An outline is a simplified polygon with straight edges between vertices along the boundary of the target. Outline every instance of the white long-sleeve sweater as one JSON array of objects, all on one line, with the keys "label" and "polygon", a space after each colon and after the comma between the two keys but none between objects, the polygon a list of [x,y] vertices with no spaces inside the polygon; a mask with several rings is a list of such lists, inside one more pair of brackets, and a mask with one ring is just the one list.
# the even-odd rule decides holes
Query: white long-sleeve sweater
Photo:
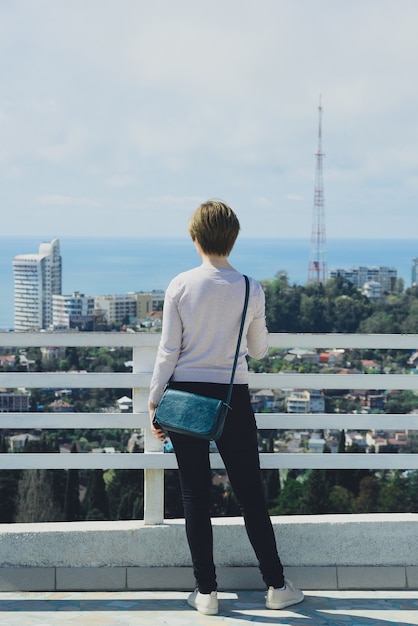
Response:
[{"label": "white long-sleeve sweater", "polygon": [[[229,269],[207,267],[203,265],[178,275],[169,284],[165,296],[162,333],[151,383],[149,401],[157,405],[170,378],[174,381],[229,383],[234,359],[245,295],[245,280],[239,272]],[[263,290],[258,282],[250,278],[250,293],[247,313],[234,382],[238,384],[248,384],[247,354],[256,359],[264,357],[268,351],[267,332],[265,321],[265,299]]]}]

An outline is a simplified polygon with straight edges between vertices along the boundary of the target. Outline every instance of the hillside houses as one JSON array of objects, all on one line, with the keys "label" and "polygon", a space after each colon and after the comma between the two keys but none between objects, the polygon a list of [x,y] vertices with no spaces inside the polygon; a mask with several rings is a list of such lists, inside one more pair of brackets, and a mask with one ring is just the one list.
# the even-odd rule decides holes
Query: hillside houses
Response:
[{"label": "hillside houses", "polygon": [[[252,404],[256,413],[290,413],[296,415],[330,413],[383,413],[388,405],[398,399],[399,391],[387,389],[354,389],[341,393],[324,390],[282,388],[274,390],[270,389],[252,390]],[[323,372],[332,375],[343,375],[364,372],[371,374],[390,373],[393,366],[390,360],[367,358],[363,358],[354,351],[334,350],[291,349],[286,351],[282,350],[272,350],[270,355],[263,364],[264,371],[291,373],[296,372]],[[334,453],[338,453],[340,431],[313,429],[303,431],[278,431],[277,448],[285,452],[301,452],[306,451],[322,453],[325,448]],[[401,451],[408,445],[408,433],[403,431],[360,431],[345,432],[346,448],[372,453]],[[410,357],[407,365],[413,374],[418,365],[418,352]],[[373,384],[373,376],[369,381]]]}]

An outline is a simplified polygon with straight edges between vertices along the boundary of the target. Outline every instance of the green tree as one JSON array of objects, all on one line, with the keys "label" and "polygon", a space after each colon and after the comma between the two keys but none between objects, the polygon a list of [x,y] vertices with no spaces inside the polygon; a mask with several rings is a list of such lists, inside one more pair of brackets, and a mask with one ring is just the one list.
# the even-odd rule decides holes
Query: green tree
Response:
[{"label": "green tree", "polygon": [[406,510],[409,512],[418,513],[418,470],[413,470],[415,471],[409,472],[406,481],[406,497],[407,505]]},{"label": "green tree", "polygon": [[20,470],[0,470],[0,523],[10,523],[14,522],[17,507],[18,487],[21,474]]},{"label": "green tree", "polygon": [[[272,506],[274,501],[278,498],[280,491],[280,474],[279,469],[273,468],[275,469],[269,469],[261,470],[261,475],[263,486],[265,499],[267,503],[268,507]],[[274,452],[274,443],[276,431],[272,431],[269,435],[268,439],[263,446],[265,452],[272,453]]]},{"label": "green tree", "polygon": [[297,515],[303,513],[303,501],[306,489],[304,484],[290,475],[288,473],[288,476],[277,500],[269,511],[271,515]]},{"label": "green tree", "polygon": [[352,493],[347,489],[339,485],[335,485],[331,487],[329,495],[329,513],[336,514],[348,514],[353,512],[354,508],[354,497]]},{"label": "green tree", "polygon": [[347,452],[346,451],[346,442],[345,431],[343,428],[340,432],[340,434],[338,446],[338,452],[339,454]]},{"label": "green tree", "polygon": [[392,314],[386,311],[376,310],[367,318],[362,321],[359,326],[359,332],[364,333],[371,334],[398,333],[400,330]]},{"label": "green tree", "polygon": [[[85,497],[83,501],[83,509],[85,520],[100,519],[110,520],[109,504],[106,491],[105,483],[103,477],[103,470],[99,469],[91,470],[87,486]],[[100,517],[96,517],[98,510],[100,513]]]},{"label": "green tree", "polygon": [[[65,470],[32,469],[21,471],[18,487],[17,503],[15,520],[22,523],[27,522],[61,521],[63,519],[65,475]],[[58,441],[44,432],[38,440],[25,440],[24,452],[36,452],[59,453]]]},{"label": "green tree", "polygon": [[105,473],[106,492],[108,498],[110,514],[110,518],[114,520],[121,519],[143,519],[143,503],[144,491],[143,487],[144,477],[143,469],[137,469],[127,470],[123,469],[119,470],[111,469]]},{"label": "green tree", "polygon": [[287,276],[285,272],[279,272],[274,280],[262,282],[266,295],[266,321],[270,332],[297,332],[301,296],[303,288],[295,286],[291,287],[288,282]]},{"label": "green tree", "polygon": [[184,518],[184,512],[178,470],[172,470],[166,469],[164,473],[164,516],[168,519]]},{"label": "green tree", "polygon": [[400,471],[394,471],[387,480],[380,484],[380,491],[378,501],[378,510],[382,512],[390,513],[405,512],[408,507],[408,493],[405,487],[405,481]]},{"label": "green tree", "polygon": [[54,487],[52,479],[52,471],[44,469],[31,469],[29,470],[23,470],[21,476],[18,487],[18,497],[15,520],[18,523],[33,523],[57,521],[63,520],[63,512],[61,507],[54,497]]},{"label": "green tree", "polygon": [[379,482],[375,476],[366,476],[361,479],[359,487],[359,492],[354,502],[355,511],[358,513],[369,513],[376,512],[378,508],[379,490],[380,492]]},{"label": "green tree", "polygon": [[302,502],[302,509],[303,513],[312,515],[328,513],[330,505],[329,501],[330,495],[330,485],[325,471],[321,469],[313,469],[308,472],[308,476],[306,482],[306,486],[304,496]]},{"label": "green tree", "polygon": [[[69,469],[66,473],[65,498],[64,511],[64,519],[67,521],[74,521],[79,520],[81,516],[79,492],[79,473],[78,469]],[[74,441],[71,447],[71,453],[76,453],[78,452],[76,443]]]},{"label": "green tree", "polygon": [[386,402],[384,407],[385,413],[394,413],[396,414],[409,413],[418,407],[418,398],[415,393],[409,390],[402,390],[394,395],[390,396]]},{"label": "green tree", "polygon": [[225,486],[225,492],[224,496],[226,501],[224,516],[227,517],[234,517],[241,516],[242,512],[239,506],[239,504],[230,484],[228,480]]},{"label": "green tree", "polygon": [[91,508],[93,509],[89,509],[86,516],[85,521],[107,521],[108,519],[104,513],[103,512],[103,511],[97,508]]}]

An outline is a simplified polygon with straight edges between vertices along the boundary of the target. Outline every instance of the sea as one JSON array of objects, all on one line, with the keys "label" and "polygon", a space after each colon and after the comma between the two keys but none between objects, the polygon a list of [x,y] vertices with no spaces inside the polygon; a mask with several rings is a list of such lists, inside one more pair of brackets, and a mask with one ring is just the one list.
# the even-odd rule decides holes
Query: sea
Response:
[{"label": "sea", "polygon": [[[189,238],[79,237],[59,237],[62,260],[62,294],[70,294],[76,291],[88,295],[121,294],[136,291],[164,290],[173,276],[201,263]],[[272,279],[279,273],[286,272],[290,284],[302,285],[307,282],[309,264],[311,255],[311,243],[309,239],[251,238],[239,238],[230,257],[231,264],[238,270],[259,280]],[[327,239],[327,262],[329,270],[340,268],[347,269],[358,266],[386,266],[395,268],[407,287],[411,285],[412,258],[418,257],[418,239]],[[13,258],[19,254],[37,253],[41,241],[50,241],[53,237],[0,237],[0,330],[13,330]]]}]

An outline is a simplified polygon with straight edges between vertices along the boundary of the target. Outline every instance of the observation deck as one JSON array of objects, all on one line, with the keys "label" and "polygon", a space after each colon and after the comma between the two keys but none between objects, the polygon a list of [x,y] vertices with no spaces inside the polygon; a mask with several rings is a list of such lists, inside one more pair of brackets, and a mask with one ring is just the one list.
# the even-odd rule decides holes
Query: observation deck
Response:
[{"label": "observation deck", "polygon": [[[165,624],[160,615],[173,616],[172,611],[188,611],[181,623],[210,623],[217,618],[206,618],[187,608],[184,601],[193,582],[183,520],[163,520],[164,469],[176,469],[175,455],[164,453],[162,443],[152,438],[148,423],[147,398],[159,335],[151,333],[0,333],[0,345],[14,349],[45,346],[68,347],[122,347],[132,349],[133,371],[128,373],[1,372],[0,388],[42,388],[61,389],[84,388],[118,388],[132,392],[133,413],[0,413],[0,429],[115,428],[144,430],[144,454],[66,454],[38,453],[0,454],[0,469],[90,469],[99,468],[144,469],[144,520],[97,522],[63,522],[0,525],[0,623],[7,612],[9,625],[29,606],[36,617],[42,611],[55,610],[53,624],[73,608],[91,625],[95,614],[106,610],[106,623]],[[387,618],[360,617],[368,611],[380,610],[392,618],[392,609],[402,611],[392,623],[418,625],[418,513],[272,517],[285,574],[307,593],[307,602],[280,614],[283,623],[339,624],[339,611],[358,616],[356,624],[384,623]],[[277,623],[277,613],[263,610],[263,585],[240,518],[214,518],[215,555],[225,623],[240,619],[263,623]],[[418,376],[407,374],[337,374],[250,373],[250,389],[353,389],[418,390]],[[361,429],[418,430],[418,414],[308,414],[268,413],[256,415],[258,429]],[[261,453],[261,468],[352,469],[356,468],[418,470],[418,454],[369,454]],[[414,351],[418,345],[418,335],[285,334],[269,334],[271,348],[344,349],[386,349]],[[211,453],[212,468],[223,467],[219,454]],[[135,621],[124,620],[124,612],[135,614]],[[114,612],[119,613],[119,621],[111,621]]]}]

